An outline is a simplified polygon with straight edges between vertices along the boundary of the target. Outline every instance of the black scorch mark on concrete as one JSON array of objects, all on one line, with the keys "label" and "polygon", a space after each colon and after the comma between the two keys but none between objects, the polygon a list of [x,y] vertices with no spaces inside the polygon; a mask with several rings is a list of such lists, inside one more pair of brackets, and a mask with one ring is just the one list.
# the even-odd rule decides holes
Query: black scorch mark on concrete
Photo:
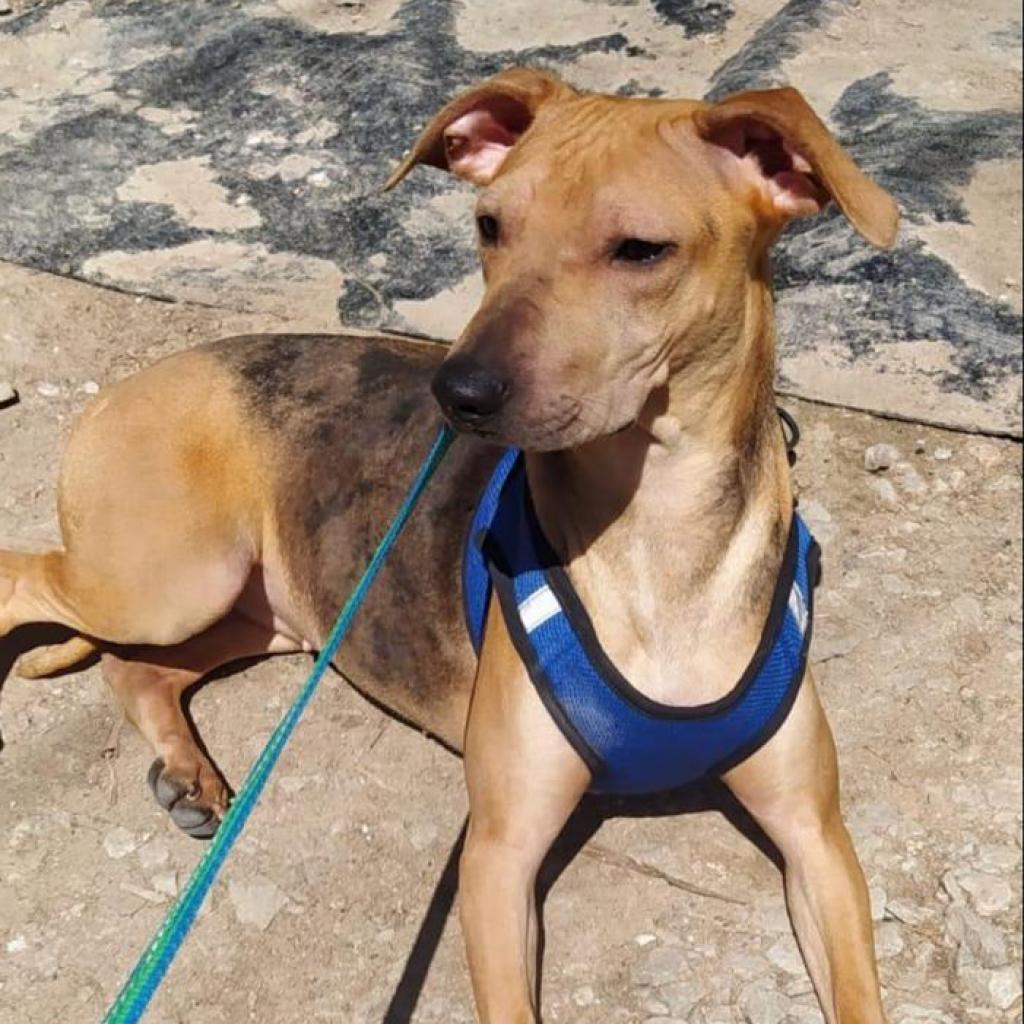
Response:
[{"label": "black scorch mark on concrete", "polygon": [[177,146],[154,126],[137,117],[107,110],[84,110],[40,131],[25,144],[0,155],[0,251],[5,259],[56,272],[73,273],[88,257],[113,249],[135,250],[167,248],[200,238],[203,233],[181,223],[168,205],[119,201],[114,194],[137,164],[176,158]]},{"label": "black scorch mark on concrete", "polygon": [[784,62],[800,52],[803,35],[828,23],[845,6],[840,0],[790,0],[779,12],[762,24],[736,54],[719,67],[712,77],[711,86],[706,95],[706,99],[717,100],[731,93],[754,88],[764,88],[784,84],[780,70]]},{"label": "black scorch mark on concrete", "polygon": [[[231,199],[244,194],[263,222],[257,227],[231,232],[230,239],[333,261],[348,278],[339,311],[350,323],[383,325],[396,322],[395,301],[427,299],[460,280],[476,266],[475,250],[468,240],[444,227],[408,229],[409,214],[450,186],[442,174],[417,173],[386,197],[379,187],[426,119],[460,89],[515,62],[558,68],[587,53],[621,51],[629,43],[622,34],[595,37],[576,45],[477,54],[459,47],[455,32],[456,4],[450,0],[409,0],[398,12],[392,32],[325,34],[286,19],[255,19],[238,7],[192,1],[136,0],[97,8],[119,52],[154,50],[164,54],[115,76],[113,91],[140,107],[187,107],[197,114],[192,129],[172,138],[134,114],[88,110],[89,97],[57,99],[59,123],[0,159],[0,206],[15,212],[0,224],[0,253],[19,262],[77,274],[87,258],[109,250],[159,250],[220,233],[182,225],[169,206],[115,200],[115,189],[141,164],[205,156]],[[330,186],[326,188],[254,175],[254,163],[276,163],[290,153],[316,151]],[[333,137],[303,147],[294,138],[323,119],[339,125]],[[110,215],[105,227],[92,227],[75,211],[90,203]],[[387,257],[383,268],[367,263],[374,254]]]},{"label": "black scorch mark on concrete", "polygon": [[659,18],[682,28],[687,38],[702,35],[722,32],[734,13],[733,4],[716,0],[652,0],[654,9]]},{"label": "black scorch mark on concrete", "polygon": [[[846,293],[844,303],[849,315],[843,334],[853,358],[892,342],[940,339],[954,346],[956,369],[939,381],[944,387],[985,399],[995,382],[1021,370],[1021,317],[1002,303],[967,285],[951,265],[905,235],[892,252],[879,252],[857,239],[832,207],[828,216],[794,223],[779,246],[775,282],[779,291],[824,283],[856,287],[856,297]],[[980,162],[1019,155],[1021,147],[1020,115],[1009,111],[950,112],[934,110],[893,92],[889,75],[880,73],[852,84],[843,94],[830,115],[843,144],[869,173],[894,194],[907,220],[969,222],[960,194]],[[787,339],[793,348],[800,348],[800,339]]]},{"label": "black scorch mark on concrete", "polygon": [[966,112],[934,110],[893,91],[890,74],[881,72],[851,84],[843,93],[830,115],[842,143],[862,165],[896,196],[904,215],[967,223],[968,217],[958,192],[968,184],[979,162],[1021,155],[1022,121],[1018,111],[988,110]]}]

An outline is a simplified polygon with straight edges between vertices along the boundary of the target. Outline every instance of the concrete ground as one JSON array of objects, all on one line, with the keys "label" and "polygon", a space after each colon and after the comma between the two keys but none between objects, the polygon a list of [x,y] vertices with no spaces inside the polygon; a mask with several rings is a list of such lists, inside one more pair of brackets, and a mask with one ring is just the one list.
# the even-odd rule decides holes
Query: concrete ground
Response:
[{"label": "concrete ground", "polygon": [[[893,1024],[956,1024],[1020,1020],[1021,696],[1021,450],[1015,442],[900,423],[793,400],[805,435],[797,471],[804,510],[824,547],[825,571],[811,660],[841,749],[846,810],[872,889],[884,996]],[[436,745],[382,715],[335,678],[317,696],[148,1017],[152,1024],[241,1024],[245,1021],[452,1024],[473,1019],[458,931],[448,922],[413,1016],[401,999],[385,1016],[465,810],[459,762]],[[130,726],[115,739],[117,717],[95,667],[57,680],[31,683],[8,677],[0,703],[0,1021],[4,1024],[91,1024],[99,1019],[203,849],[173,828],[144,785],[150,755]],[[576,824],[566,866],[546,897],[546,1020],[596,1024],[781,1024],[821,1020],[789,931],[777,868],[723,813],[713,791],[675,805],[594,806]],[[20,403],[0,409],[0,545],[40,546],[55,539],[54,487],[63,437],[92,392],[162,355],[209,337],[250,329],[321,328],[320,322],[157,302],[0,264],[0,331],[7,355],[2,374],[20,391]],[[298,655],[254,664],[207,685],[192,705],[205,737],[231,779],[238,783],[310,666]],[[864,450],[878,443],[896,447],[889,470],[865,471]],[[0,681],[26,636],[0,644]]]}]

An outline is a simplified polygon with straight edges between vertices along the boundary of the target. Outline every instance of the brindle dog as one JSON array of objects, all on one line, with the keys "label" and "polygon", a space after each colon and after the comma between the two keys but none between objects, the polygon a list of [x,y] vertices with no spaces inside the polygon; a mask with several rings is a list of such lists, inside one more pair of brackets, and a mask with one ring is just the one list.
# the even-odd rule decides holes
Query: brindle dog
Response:
[{"label": "brindle dog", "polygon": [[[775,355],[768,249],[786,222],[835,203],[857,231],[876,246],[893,244],[898,214],[890,197],[861,173],[794,89],[746,93],[715,104],[584,95],[544,73],[516,68],[460,95],[435,117],[391,180],[394,185],[418,163],[435,164],[483,187],[476,212],[487,294],[454,348],[385,336],[268,336],[231,339],[177,355],[103,392],[78,421],[67,451],[59,491],[64,548],[39,555],[0,552],[0,636],[30,620],[63,623],[80,634],[64,645],[25,656],[23,675],[50,673],[99,648],[106,679],[157,755],[151,779],[157,798],[192,835],[210,835],[229,800],[227,787],[197,745],[180,708],[182,691],[227,661],[318,646],[423,453],[438,419],[429,384],[452,423],[487,442],[457,444],[374,591],[338,667],[367,694],[464,753],[472,820],[461,867],[461,913],[480,1018],[491,1023],[536,1021],[534,881],[540,861],[590,782],[588,769],[544,710],[493,602],[479,663],[464,632],[458,578],[461,546],[473,504],[502,444],[522,446],[540,526],[565,563],[611,660],[649,697],[678,706],[713,701],[730,690],[758,644],[792,514],[791,484],[773,399]],[[839,812],[836,751],[809,675],[783,727],[724,780],[782,852],[792,921],[828,1022],[878,1024],[882,1019],[865,882]]]}]

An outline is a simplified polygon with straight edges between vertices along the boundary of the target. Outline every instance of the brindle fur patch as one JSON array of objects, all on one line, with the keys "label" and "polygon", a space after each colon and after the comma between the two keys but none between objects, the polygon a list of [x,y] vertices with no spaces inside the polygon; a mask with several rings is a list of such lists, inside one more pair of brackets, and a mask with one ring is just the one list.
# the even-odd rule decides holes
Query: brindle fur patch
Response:
[{"label": "brindle fur patch", "polygon": [[[323,639],[397,508],[441,421],[428,384],[447,349],[441,345],[389,339],[339,336],[266,336],[231,339],[212,346],[210,351],[237,376],[238,390],[269,442],[280,546],[289,580],[301,584],[313,638]],[[498,454],[495,448],[461,438],[443,465],[369,595],[341,655],[339,669],[370,696],[432,731],[445,732],[435,720],[454,705],[467,701],[476,663],[464,628],[459,573],[462,545],[475,501]],[[456,744],[461,736],[443,736]]]}]

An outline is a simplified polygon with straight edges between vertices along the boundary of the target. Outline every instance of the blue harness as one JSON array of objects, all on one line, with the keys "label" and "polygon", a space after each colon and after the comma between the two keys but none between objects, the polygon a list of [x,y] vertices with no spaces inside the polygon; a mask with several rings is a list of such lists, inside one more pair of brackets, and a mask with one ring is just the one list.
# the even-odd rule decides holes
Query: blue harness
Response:
[{"label": "blue harness", "polygon": [[676,707],[655,702],[636,690],[616,669],[600,645],[590,619],[561,564],[544,537],[533,510],[522,453],[511,447],[502,457],[480,499],[466,543],[462,571],[465,614],[472,642],[479,653],[492,588],[497,595],[509,634],[547,710],[592,772],[592,791],[637,795],[671,789],[724,773],[763,745],[781,725],[795,701],[803,675],[811,632],[813,593],[819,574],[819,548],[795,511],[766,626],[751,662],[733,690],[717,701],[693,707]]}]

